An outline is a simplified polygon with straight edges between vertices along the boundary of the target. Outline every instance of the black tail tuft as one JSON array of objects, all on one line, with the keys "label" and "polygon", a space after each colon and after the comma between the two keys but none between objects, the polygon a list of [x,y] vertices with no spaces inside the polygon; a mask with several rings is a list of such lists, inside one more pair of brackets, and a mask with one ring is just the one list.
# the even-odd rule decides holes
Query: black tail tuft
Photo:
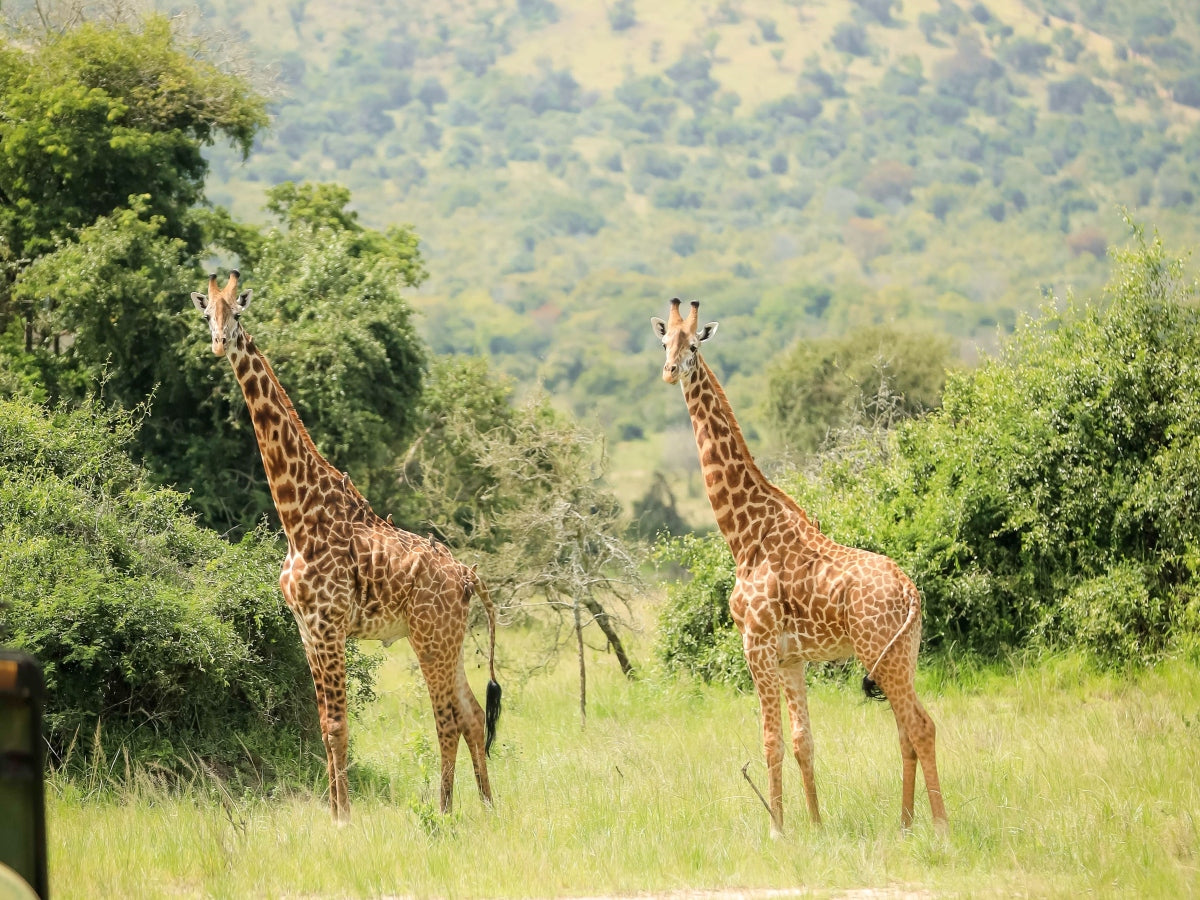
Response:
[{"label": "black tail tuft", "polygon": [[501,709],[501,698],[502,692],[501,687],[495,680],[489,680],[486,691],[485,722],[486,728],[485,753],[490,755],[490,749],[495,738],[497,725]]},{"label": "black tail tuft", "polygon": [[884,701],[887,699],[885,693],[871,677],[868,675],[863,677],[862,688],[864,693],[869,700]]}]

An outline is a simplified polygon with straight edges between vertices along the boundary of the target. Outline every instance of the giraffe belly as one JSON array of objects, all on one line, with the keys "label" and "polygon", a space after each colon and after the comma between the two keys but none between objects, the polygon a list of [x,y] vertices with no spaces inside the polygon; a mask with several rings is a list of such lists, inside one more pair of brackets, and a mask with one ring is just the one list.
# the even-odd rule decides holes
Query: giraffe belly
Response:
[{"label": "giraffe belly", "polygon": [[843,659],[854,655],[853,647],[847,636],[828,633],[805,634],[789,631],[783,631],[778,638],[778,656],[780,665],[786,667],[808,661],[822,661]]},{"label": "giraffe belly", "polygon": [[389,620],[373,622],[367,621],[361,623],[356,636],[361,639],[380,640],[385,648],[397,641],[409,635],[409,627],[405,617],[401,616]]}]

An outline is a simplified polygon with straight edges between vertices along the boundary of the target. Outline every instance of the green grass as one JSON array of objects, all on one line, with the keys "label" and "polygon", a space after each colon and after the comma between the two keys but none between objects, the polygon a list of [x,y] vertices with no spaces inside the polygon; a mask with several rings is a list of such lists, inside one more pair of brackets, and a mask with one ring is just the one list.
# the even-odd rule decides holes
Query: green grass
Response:
[{"label": "green grass", "polygon": [[[123,791],[88,800],[86,785],[53,781],[48,792],[52,888],[56,897],[506,897],[591,896],[722,888],[786,888],[822,896],[863,888],[990,896],[1064,896],[1089,891],[1102,895],[1181,896],[1200,894],[1198,819],[1200,799],[1200,669],[1178,660],[1131,678],[1095,675],[1073,658],[949,678],[941,667],[922,673],[919,687],[939,727],[939,762],[952,826],[948,839],[933,833],[926,799],[919,795],[917,826],[908,836],[899,832],[900,761],[893,720],[886,706],[865,703],[852,687],[820,682],[809,689],[824,828],[814,829],[803,814],[798,769],[789,761],[785,770],[786,838],[770,841],[767,815],[740,774],[744,762],[760,787],[764,783],[756,704],[750,695],[647,675],[635,684],[624,681],[611,657],[591,658],[587,730],[579,729],[577,667],[566,657],[555,671],[523,681],[509,673],[499,740],[490,765],[497,806],[486,811],[477,797],[465,753],[460,754],[455,813],[445,820],[434,812],[436,760],[431,715],[407,646],[388,653],[379,698],[353,730],[353,824],[341,831],[329,822],[321,784],[280,797],[225,797],[211,783],[169,793],[140,778]],[[506,632],[500,640],[510,651],[519,638]]]}]

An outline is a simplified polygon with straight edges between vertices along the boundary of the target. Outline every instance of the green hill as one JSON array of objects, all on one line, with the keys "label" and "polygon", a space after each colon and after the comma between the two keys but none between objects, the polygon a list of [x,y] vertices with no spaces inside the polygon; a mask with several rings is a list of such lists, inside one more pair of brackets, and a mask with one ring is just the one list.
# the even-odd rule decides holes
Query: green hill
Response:
[{"label": "green hill", "polygon": [[860,325],[893,320],[953,335],[968,360],[1040,301],[1043,291],[1094,293],[1107,275],[1106,247],[1124,239],[1119,205],[1179,246],[1193,241],[1200,159],[1200,9],[1166,0],[798,0],[771,2],[520,0],[375,3],[313,0],[243,4],[201,2],[206,17],[240,31],[243,51],[279,76],[272,128],[246,161],[216,150],[208,193],[244,218],[259,219],[264,188],[290,178],[346,183],[366,224],[412,223],[422,238],[431,278],[414,300],[434,351],[484,353],[524,384],[542,383],[557,400],[599,423],[616,443],[615,462],[638,485],[689,456],[683,403],[656,380],[660,354],[646,323],[674,295],[698,298],[723,330],[707,354],[725,378],[752,438],[766,364],[798,337],[841,333]]}]

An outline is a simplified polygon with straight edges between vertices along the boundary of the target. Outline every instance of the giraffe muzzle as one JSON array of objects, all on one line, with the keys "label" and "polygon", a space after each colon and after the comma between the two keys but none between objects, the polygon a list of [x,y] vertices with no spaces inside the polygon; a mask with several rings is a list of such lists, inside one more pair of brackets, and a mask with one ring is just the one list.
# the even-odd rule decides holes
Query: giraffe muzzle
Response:
[{"label": "giraffe muzzle", "polygon": [[677,382],[679,376],[680,370],[679,366],[675,364],[669,364],[663,366],[662,379],[669,384],[673,384]]}]

